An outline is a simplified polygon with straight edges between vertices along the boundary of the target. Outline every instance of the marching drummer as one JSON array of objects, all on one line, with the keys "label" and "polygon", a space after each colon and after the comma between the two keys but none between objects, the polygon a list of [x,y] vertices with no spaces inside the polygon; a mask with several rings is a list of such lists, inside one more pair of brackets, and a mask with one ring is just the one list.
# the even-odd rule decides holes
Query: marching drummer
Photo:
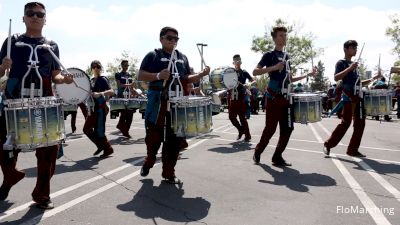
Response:
[{"label": "marching drummer", "polygon": [[[24,7],[24,12],[23,21],[26,27],[26,33],[19,35],[13,35],[11,41],[11,57],[6,57],[7,51],[7,39],[3,44],[0,55],[1,64],[0,67],[0,77],[4,76],[6,70],[10,69],[5,92],[6,99],[17,99],[22,98],[26,95],[21,92],[21,88],[27,86],[28,89],[31,83],[35,83],[35,87],[39,86],[39,78],[37,74],[31,70],[31,76],[27,77],[26,84],[22,84],[22,79],[26,72],[29,64],[30,54],[29,48],[24,46],[20,47],[16,47],[16,42],[28,44],[32,46],[36,46],[46,44],[50,45],[55,55],[59,55],[58,45],[54,41],[48,40],[42,35],[42,30],[46,20],[46,10],[44,4],[37,2],[29,2]],[[37,182],[32,194],[33,201],[37,203],[37,208],[48,209],[55,208],[50,198],[50,181],[55,171],[57,153],[59,149],[59,145],[36,148],[37,168]],[[70,74],[64,76],[60,74],[60,66],[47,49],[37,50],[40,75],[43,80],[43,92],[42,96],[53,96],[51,82],[58,83],[72,83],[73,79]],[[0,156],[0,162],[4,177],[2,185],[0,188],[0,200],[6,199],[11,188],[25,176],[24,172],[18,171],[16,165],[19,150],[8,151],[1,149],[5,140],[5,134],[1,133]]]},{"label": "marching drummer", "polygon": [[[241,139],[244,134],[245,136],[244,142],[249,142],[251,139],[251,135],[249,129],[248,123],[246,117],[246,113],[248,109],[249,102],[245,101],[250,99],[246,91],[248,86],[255,82],[251,75],[247,71],[242,69],[241,66],[242,62],[239,54],[235,54],[233,57],[233,64],[235,68],[235,72],[236,72],[238,76],[237,81],[238,81],[238,85],[236,89],[228,91],[228,110],[229,118],[233,126],[235,126],[238,131],[238,135],[237,140]],[[245,84],[248,79],[250,82],[249,84]],[[239,116],[240,124],[237,119]]]},{"label": "marching drummer", "polygon": [[[109,109],[106,103],[107,99],[114,94],[114,92],[109,83],[108,79],[104,76],[101,75],[102,69],[103,69],[102,65],[99,60],[95,60],[91,62],[90,67],[94,76],[91,80],[91,87],[92,95],[94,102],[94,107],[92,112],[87,118],[83,127],[83,131],[90,140],[96,145],[97,149],[94,153],[94,155],[99,155],[103,150],[104,152],[100,157],[104,158],[109,156],[114,152],[112,147],[107,138],[105,132],[105,127],[106,117],[109,111]],[[88,110],[92,110],[90,106]]]},{"label": "marching drummer", "polygon": [[[179,39],[177,29],[170,27],[163,27],[160,32],[159,38],[162,48],[149,52],[144,58],[141,64],[137,80],[149,82],[149,88],[147,96],[148,101],[145,116],[145,120],[146,134],[145,141],[147,148],[147,156],[141,170],[141,176],[147,176],[151,167],[155,164],[157,152],[163,141],[162,154],[163,167],[162,176],[168,183],[175,184],[182,182],[175,176],[175,167],[179,153],[179,142],[184,141],[173,133],[171,126],[170,113],[167,109],[168,99],[168,87],[172,80],[171,70],[177,72],[183,87],[184,94],[188,96],[187,83],[199,82],[202,77],[209,74],[210,68],[206,67],[204,70],[197,74],[191,74],[188,60],[186,56],[175,48]],[[166,82],[164,85],[164,79]]]},{"label": "marching drummer", "polygon": [[289,113],[290,103],[287,98],[288,92],[284,91],[290,88],[289,83],[298,81],[305,78],[309,75],[315,76],[316,72],[314,68],[310,74],[297,77],[293,77],[286,68],[290,68],[289,57],[283,50],[287,40],[287,27],[278,26],[273,28],[271,35],[275,44],[275,49],[264,54],[257,66],[253,71],[253,76],[262,75],[268,73],[270,78],[270,79],[266,93],[265,103],[266,119],[265,127],[260,140],[255,149],[253,157],[253,160],[257,165],[260,161],[260,156],[267,146],[276,129],[278,122],[280,126],[280,133],[279,140],[272,158],[273,165],[278,166],[291,166],[291,164],[283,159],[282,154],[286,147],[293,129],[293,113]]},{"label": "marching drummer", "polygon": [[365,110],[363,100],[360,96],[361,87],[359,88],[357,93],[357,87],[367,85],[375,79],[381,77],[380,69],[377,75],[370,79],[360,81],[358,71],[357,73],[358,62],[351,61],[351,58],[356,55],[358,43],[354,40],[348,40],[343,44],[344,55],[344,59],[339,60],[336,64],[335,69],[335,81],[341,80],[343,89],[341,102],[337,105],[342,104],[343,109],[342,114],[342,121],[337,126],[328,139],[324,142],[323,151],[325,154],[329,156],[331,148],[335,147],[343,137],[351,124],[352,119],[354,122],[354,130],[349,144],[347,150],[347,155],[357,157],[365,157],[365,155],[359,152],[359,148],[365,125]]},{"label": "marching drummer", "polygon": [[[128,60],[122,60],[121,63],[121,68],[122,68],[121,72],[115,74],[115,79],[117,83],[118,90],[117,91],[117,97],[120,98],[127,98],[132,96],[128,96],[132,92],[134,91],[132,86],[133,82],[132,75],[127,72],[128,68],[129,68],[129,64]],[[125,137],[130,138],[129,130],[131,126],[133,118],[133,115],[136,110],[132,109],[128,109],[126,110],[122,110],[120,114],[119,123],[118,121],[117,127]]]}]

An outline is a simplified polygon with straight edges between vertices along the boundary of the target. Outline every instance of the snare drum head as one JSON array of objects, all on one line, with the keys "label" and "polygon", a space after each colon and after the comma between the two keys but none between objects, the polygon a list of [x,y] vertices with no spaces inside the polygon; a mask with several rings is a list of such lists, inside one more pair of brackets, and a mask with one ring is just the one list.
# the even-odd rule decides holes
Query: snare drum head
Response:
[{"label": "snare drum head", "polygon": [[[89,97],[91,88],[90,87],[90,80],[88,75],[82,70],[78,68],[69,68],[66,70],[72,74],[75,82],[79,87],[77,87],[74,83],[74,82],[70,84],[56,84],[56,91],[59,96],[63,99],[65,103],[72,104],[78,104],[83,102]],[[62,75],[66,73],[66,71],[62,71]]]},{"label": "snare drum head", "polygon": [[231,68],[229,67],[225,69],[222,74],[223,76],[223,82],[225,85],[227,89],[232,89],[237,87],[238,81],[238,76],[234,68]]}]

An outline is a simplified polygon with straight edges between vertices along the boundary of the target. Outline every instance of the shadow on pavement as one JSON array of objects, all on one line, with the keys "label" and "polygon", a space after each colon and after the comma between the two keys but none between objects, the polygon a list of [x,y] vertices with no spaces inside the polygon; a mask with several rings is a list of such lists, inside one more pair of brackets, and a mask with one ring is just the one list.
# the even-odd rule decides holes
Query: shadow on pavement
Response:
[{"label": "shadow on pavement", "polygon": [[[223,147],[210,148],[209,151],[226,154],[233,153],[235,153],[252,149],[252,146],[250,142],[238,141],[229,143],[225,144],[221,144],[225,146]],[[231,145],[231,147],[227,147],[224,145]]]},{"label": "shadow on pavement", "polygon": [[182,185],[173,185],[164,181],[163,180],[159,186],[154,186],[154,181],[150,179],[145,179],[140,181],[144,184],[143,185],[133,198],[132,201],[117,206],[118,209],[124,211],[131,211],[136,214],[134,215],[144,219],[152,219],[159,218],[173,222],[186,222],[199,221],[207,216],[211,205],[208,201],[201,197],[191,198],[184,198],[184,189],[182,189]]},{"label": "shadow on pavement", "polygon": [[259,182],[264,183],[282,186],[285,186],[291,190],[302,192],[308,192],[309,190],[308,186],[321,186],[319,187],[328,186],[336,186],[336,181],[332,178],[326,175],[315,173],[302,174],[297,170],[287,167],[283,167],[283,171],[277,171],[265,164],[260,164],[261,168],[263,168],[267,173],[271,174],[274,180],[273,181],[263,180],[259,180]]}]

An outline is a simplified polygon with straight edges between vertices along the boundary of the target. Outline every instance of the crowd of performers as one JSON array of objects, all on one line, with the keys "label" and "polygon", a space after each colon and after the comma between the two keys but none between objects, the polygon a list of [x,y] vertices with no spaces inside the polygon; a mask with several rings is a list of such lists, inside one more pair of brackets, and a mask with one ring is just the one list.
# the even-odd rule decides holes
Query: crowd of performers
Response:
[{"label": "crowd of performers", "polygon": [[[275,45],[274,50],[265,53],[251,74],[241,68],[241,55],[233,55],[234,69],[237,75],[237,87],[227,92],[229,119],[238,132],[238,141],[244,136],[244,141],[249,142],[252,138],[247,121],[248,115],[248,104],[253,105],[251,112],[255,115],[258,111],[259,91],[253,88],[254,76],[268,74],[270,79],[263,98],[263,105],[266,114],[265,127],[253,153],[254,163],[260,164],[261,156],[279,124],[280,130],[278,143],[272,158],[272,163],[277,166],[291,166],[291,163],[284,159],[283,155],[294,127],[294,114],[289,95],[290,84],[316,74],[316,69],[312,68],[310,73],[298,76],[291,74],[290,56],[284,50],[287,39],[287,28],[281,26],[273,28],[271,35]],[[177,29],[170,27],[163,27],[159,34],[160,48],[150,51],[144,58],[139,69],[138,80],[148,82],[147,103],[145,114],[145,140],[147,155],[140,171],[141,176],[147,176],[155,163],[158,150],[162,148],[162,176],[169,184],[177,184],[182,182],[176,177],[175,168],[180,150],[188,145],[185,138],[176,134],[172,128],[169,104],[171,94],[168,90],[174,76],[182,83],[183,95],[187,96],[192,92],[202,93],[191,84],[197,83],[205,76],[210,74],[210,66],[196,74],[191,70],[187,56],[176,49],[179,38]],[[62,68],[50,51],[39,49],[35,58],[41,78],[34,72],[30,73],[25,83],[22,82],[27,69],[32,67],[32,55],[28,48],[20,47],[21,42],[32,46],[49,45],[56,56],[60,55],[56,42],[46,39],[41,32],[46,20],[46,9],[42,3],[32,2],[25,5],[23,20],[26,27],[25,33],[18,35],[12,35],[10,48],[7,39],[2,46],[0,56],[0,78],[8,72],[8,79],[4,88],[4,99],[20,99],[35,96],[54,96],[52,84],[70,84],[75,81],[71,74],[61,74]],[[347,150],[349,156],[364,157],[359,148],[365,125],[365,111],[359,93],[362,87],[382,77],[380,73],[367,80],[360,80],[357,70],[358,62],[350,60],[357,54],[357,41],[350,40],[343,43],[344,57],[336,63],[335,80],[341,82],[342,92],[340,97],[341,111],[341,121],[324,144],[323,149],[326,155],[340,142],[353,120],[354,124],[354,131]],[[85,117],[83,131],[96,147],[94,155],[102,153],[101,157],[109,157],[114,151],[107,138],[105,129],[106,117],[109,112],[106,99],[116,95],[107,78],[102,75],[103,65],[95,59],[90,65],[93,76],[90,81],[91,85],[91,96],[94,101],[93,107],[87,107],[83,104],[78,104]],[[36,148],[37,168],[37,181],[31,196],[38,208],[49,209],[54,207],[50,197],[50,181],[55,171],[56,161],[60,148],[60,144]],[[0,188],[0,200],[5,200],[11,188],[26,176],[24,172],[17,169],[18,149],[3,149],[3,145],[8,139],[4,112],[1,117],[0,136],[0,163],[3,174],[3,182]],[[127,71],[129,64],[125,60],[121,62],[122,71],[115,75],[118,88],[117,97],[126,98],[126,88],[130,89],[129,95],[137,96],[135,89],[131,89],[132,77]],[[131,138],[129,131],[135,110],[126,110],[121,112],[117,127],[125,137]],[[38,80],[42,80],[43,87],[39,94],[33,91],[24,92],[23,90],[32,89],[37,90]],[[76,131],[76,113],[71,115],[72,131]],[[295,92],[301,92],[301,86]],[[253,101],[249,100],[249,96],[253,96]]]}]

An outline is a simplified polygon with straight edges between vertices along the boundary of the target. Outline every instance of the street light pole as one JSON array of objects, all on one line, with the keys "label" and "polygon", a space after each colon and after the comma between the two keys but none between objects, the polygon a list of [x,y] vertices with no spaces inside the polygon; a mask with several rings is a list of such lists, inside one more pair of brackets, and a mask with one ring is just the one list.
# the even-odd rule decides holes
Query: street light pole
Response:
[{"label": "street light pole", "polygon": [[[197,46],[199,50],[201,57],[201,70],[203,70],[203,65],[205,64],[203,58],[203,47],[209,46],[207,44],[201,43],[197,43]],[[199,47],[200,45],[200,49]]]}]

